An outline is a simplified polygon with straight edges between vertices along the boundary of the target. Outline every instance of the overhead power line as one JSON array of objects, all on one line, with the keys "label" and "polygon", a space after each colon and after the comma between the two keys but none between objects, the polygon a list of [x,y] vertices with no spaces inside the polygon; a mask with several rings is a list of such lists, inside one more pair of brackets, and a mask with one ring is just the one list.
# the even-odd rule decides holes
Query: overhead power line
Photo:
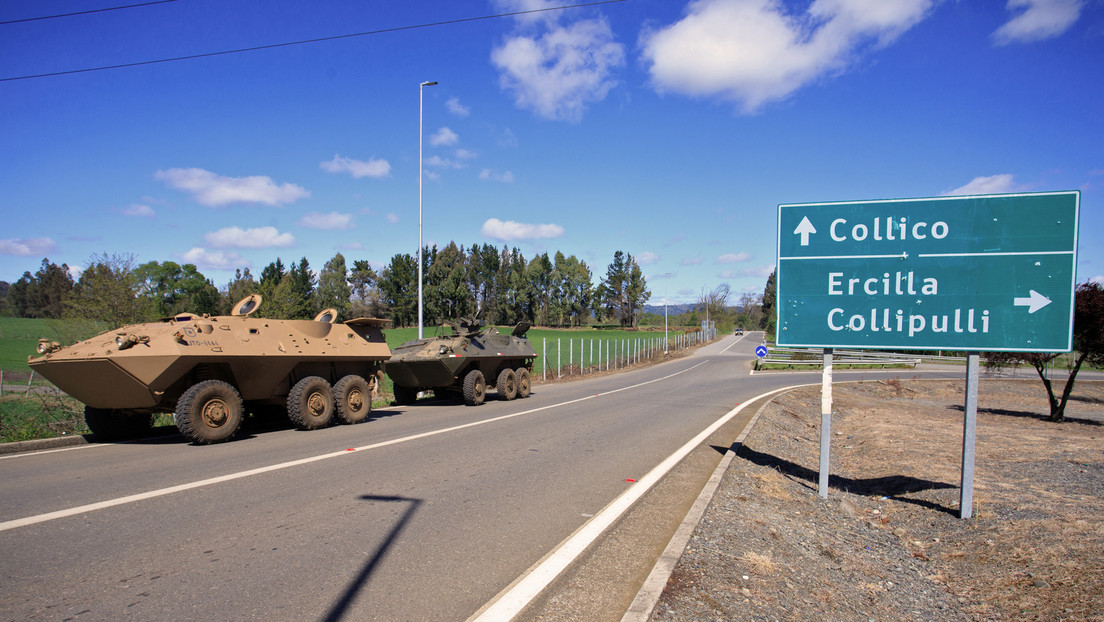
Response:
[{"label": "overhead power line", "polygon": [[0,25],[4,25],[27,22],[68,17],[105,12],[126,9],[142,7],[178,1],[176,0],[157,0],[143,3],[89,10],[62,14],[0,21]]},{"label": "overhead power line", "polygon": [[628,0],[600,0],[592,2],[502,13],[381,29],[302,40],[205,53],[103,66],[12,77],[0,78],[0,82],[6,82],[93,72],[213,57],[263,50],[344,39],[456,24],[514,16],[625,2]]}]

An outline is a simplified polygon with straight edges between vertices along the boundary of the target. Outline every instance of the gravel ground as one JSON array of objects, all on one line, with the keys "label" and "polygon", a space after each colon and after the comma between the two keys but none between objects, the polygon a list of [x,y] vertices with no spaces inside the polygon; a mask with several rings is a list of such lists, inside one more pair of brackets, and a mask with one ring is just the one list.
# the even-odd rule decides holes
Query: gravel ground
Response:
[{"label": "gravel ground", "polygon": [[973,519],[959,519],[964,381],[928,381],[837,383],[834,387],[831,487],[827,501],[818,497],[820,388],[795,390],[769,405],[730,467],[651,616],[652,621],[727,620],[1104,620],[1104,382],[1078,382],[1064,423],[1044,422],[1042,415],[1048,412],[1043,384],[1038,380],[983,380],[980,389]]}]

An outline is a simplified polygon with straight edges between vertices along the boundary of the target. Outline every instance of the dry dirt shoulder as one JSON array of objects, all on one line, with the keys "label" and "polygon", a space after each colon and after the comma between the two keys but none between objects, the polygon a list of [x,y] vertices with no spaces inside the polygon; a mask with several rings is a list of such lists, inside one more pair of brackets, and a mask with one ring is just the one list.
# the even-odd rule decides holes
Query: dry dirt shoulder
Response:
[{"label": "dry dirt shoulder", "polygon": [[802,389],[785,394],[770,405],[738,454],[672,576],[651,620],[1104,620],[1104,382],[1078,382],[1064,424],[1043,421],[1047,401],[1041,382],[983,379],[979,396],[973,519],[958,519],[964,386],[962,381],[927,381],[840,383],[834,387],[831,487],[827,501],[817,497],[820,389]]}]

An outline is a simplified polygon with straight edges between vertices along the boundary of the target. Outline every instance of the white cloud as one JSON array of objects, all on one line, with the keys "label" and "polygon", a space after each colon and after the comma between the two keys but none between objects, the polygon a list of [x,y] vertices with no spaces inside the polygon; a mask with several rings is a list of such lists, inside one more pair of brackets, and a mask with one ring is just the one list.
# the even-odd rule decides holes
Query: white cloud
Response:
[{"label": "white cloud", "polygon": [[1099,285],[1104,286],[1104,275],[1098,275],[1087,279],[1091,282],[1095,283]]},{"label": "white cloud", "polygon": [[485,180],[497,181],[503,183],[514,183],[514,176],[512,172],[508,171],[499,173],[490,169],[483,169],[479,176],[480,179]]},{"label": "white cloud", "polygon": [[435,155],[424,160],[424,165],[429,167],[442,168],[447,168],[460,169],[466,166],[464,163],[449,159],[440,157]]},{"label": "white cloud", "polygon": [[1081,10],[1084,5],[1084,0],[1008,0],[1006,7],[1008,11],[1015,12],[1022,9],[1022,13],[1013,17],[992,34],[995,45],[1005,45],[1015,43],[1027,43],[1051,38],[1062,34],[1079,19]]},{"label": "white cloud", "polygon": [[730,263],[739,263],[748,261],[753,257],[744,251],[739,253],[731,253],[722,255],[717,258],[717,263],[725,264]]},{"label": "white cloud", "polygon": [[716,96],[736,102],[745,113],[753,113],[766,103],[784,99],[800,88],[818,79],[843,71],[868,44],[887,45],[925,17],[932,5],[932,0],[814,0],[804,14],[790,14],[779,0],[693,0],[681,21],[641,36],[644,60],[648,63],[653,85],[659,92],[672,92],[692,96]]},{"label": "white cloud", "polygon": [[392,224],[396,224],[400,221],[400,217],[394,213],[388,213],[385,217],[388,223]]},{"label": "white cloud", "polygon": [[155,216],[155,211],[150,206],[143,204],[133,204],[128,207],[120,210],[120,213],[126,216],[141,217],[149,218]]},{"label": "white cloud", "polygon": [[0,239],[0,254],[6,255],[25,256],[36,256],[51,252],[57,249],[57,245],[55,241],[50,238],[31,238],[29,239]]},{"label": "white cloud", "polygon": [[391,170],[391,166],[387,160],[374,158],[367,161],[363,161],[340,156],[336,154],[332,160],[321,162],[320,167],[324,170],[331,173],[349,173],[355,178],[361,178],[365,177],[380,178],[389,177]]},{"label": "white cloud", "polygon": [[497,141],[498,145],[504,147],[517,148],[519,143],[516,134],[508,128],[506,128],[500,134]]},{"label": "white cloud", "polygon": [[560,15],[561,11],[549,10],[561,5],[551,0],[496,0],[495,3],[501,12],[508,13],[524,13],[514,16],[519,23],[530,24],[541,22],[555,23]]},{"label": "white cloud", "polygon": [[739,270],[730,270],[722,271],[717,277],[725,279],[752,277],[767,278],[775,269],[775,264],[769,264],[765,265],[746,268]]},{"label": "white cloud", "polygon": [[270,205],[279,205],[293,202],[310,196],[310,192],[301,186],[288,183],[278,185],[268,176],[253,176],[237,178],[221,176],[206,170],[197,168],[175,169],[160,170],[155,173],[155,178],[165,182],[169,187],[190,192],[198,203],[211,207],[219,207],[236,203],[260,203]]},{"label": "white cloud", "polygon": [[339,230],[352,228],[352,214],[344,214],[334,211],[327,214],[313,212],[306,214],[298,220],[298,225],[309,228],[329,230]]},{"label": "white cloud", "polygon": [[1026,186],[1015,183],[1012,174],[1000,174],[996,175],[976,177],[965,185],[942,193],[946,196],[993,194],[1020,192],[1026,190]]},{"label": "white cloud", "polygon": [[276,247],[288,247],[293,245],[295,241],[294,236],[289,233],[280,234],[275,227],[269,226],[250,229],[242,229],[236,226],[222,229],[206,234],[204,238],[209,245],[215,248],[241,248],[252,249]]},{"label": "white cloud", "polygon": [[470,108],[461,104],[458,98],[454,96],[449,98],[446,102],[446,107],[451,114],[460,117],[467,117],[470,113]]},{"label": "white cloud", "polygon": [[645,251],[635,256],[637,263],[642,266],[653,264],[659,260],[659,255],[650,251]]},{"label": "white cloud", "polygon": [[183,261],[196,265],[200,269],[215,269],[224,270],[242,267],[250,267],[251,263],[238,253],[222,251],[213,252],[200,247],[194,247],[182,256]]},{"label": "white cloud", "polygon": [[683,266],[688,266],[699,265],[704,262],[704,258],[684,258],[679,264]]},{"label": "white cloud", "polygon": [[442,127],[430,137],[428,142],[433,146],[451,146],[456,144],[460,141],[458,135],[448,127]]},{"label": "white cloud", "polygon": [[554,224],[529,224],[510,221],[501,221],[496,218],[491,218],[484,223],[481,229],[481,234],[490,238],[502,241],[510,241],[530,239],[541,239],[561,237],[564,233],[564,228]]},{"label": "white cloud", "polygon": [[[582,20],[563,27],[549,19],[530,25],[544,33],[538,35],[520,34],[508,37],[503,43],[492,50],[491,59],[500,72],[500,86],[514,95],[516,105],[546,119],[579,122],[588,104],[601,101],[617,83],[611,74],[625,63],[623,46],[615,41],[612,31],[604,19]],[[534,6],[544,4],[529,2]]]}]

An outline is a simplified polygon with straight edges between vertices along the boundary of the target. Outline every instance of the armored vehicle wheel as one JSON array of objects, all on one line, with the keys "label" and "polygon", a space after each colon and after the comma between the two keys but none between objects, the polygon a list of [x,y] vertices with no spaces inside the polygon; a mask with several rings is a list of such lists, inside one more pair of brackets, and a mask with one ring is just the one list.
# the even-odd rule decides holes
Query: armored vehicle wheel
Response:
[{"label": "armored vehicle wheel", "polygon": [[324,427],[331,423],[334,413],[334,392],[328,382],[323,378],[316,376],[309,376],[296,383],[290,392],[287,401],[287,409],[289,418],[300,430],[311,430]]},{"label": "armored vehicle wheel", "polygon": [[140,415],[118,410],[93,408],[85,406],[85,423],[98,441],[111,441],[137,437],[152,429],[152,416],[148,414]]},{"label": "armored vehicle wheel", "polygon": [[518,386],[516,376],[513,370],[509,369],[503,369],[499,374],[497,378],[496,387],[497,393],[499,398],[508,401],[516,399]]},{"label": "armored vehicle wheel", "polygon": [[529,397],[531,390],[531,377],[528,368],[520,368],[516,371],[517,383],[517,397],[523,399]]},{"label": "armored vehicle wheel", "polygon": [[367,419],[371,410],[371,391],[367,382],[364,378],[354,375],[349,375],[342,378],[335,384],[333,389],[335,404],[335,411],[337,418],[340,422],[351,424],[361,423]]},{"label": "armored vehicle wheel", "polygon": [[243,420],[243,405],[239,392],[231,385],[221,380],[206,380],[192,386],[178,399],[174,416],[174,421],[182,436],[196,443],[209,444],[230,440],[238,430]]},{"label": "armored vehicle wheel", "polygon": [[486,386],[483,374],[478,370],[472,370],[465,376],[463,386],[463,395],[466,406],[477,406],[482,404],[485,398]]},{"label": "armored vehicle wheel", "polygon": [[405,387],[398,385],[394,385],[393,390],[395,403],[399,405],[407,405],[412,404],[416,401],[418,392],[416,388]]}]

